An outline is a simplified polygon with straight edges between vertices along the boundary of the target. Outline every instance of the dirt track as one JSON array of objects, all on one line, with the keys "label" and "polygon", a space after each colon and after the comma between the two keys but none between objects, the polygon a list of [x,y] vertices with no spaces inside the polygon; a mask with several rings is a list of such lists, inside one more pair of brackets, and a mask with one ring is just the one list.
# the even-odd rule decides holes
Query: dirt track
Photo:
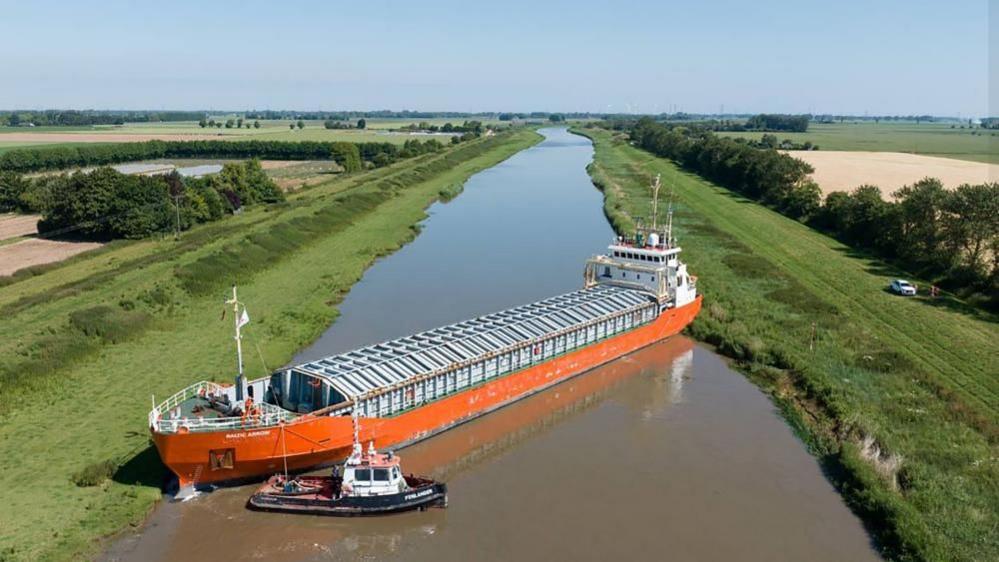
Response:
[{"label": "dirt track", "polygon": [[30,239],[0,247],[0,276],[9,275],[21,269],[26,267],[59,261],[88,250],[100,247],[103,244],[92,242],[65,242],[40,239]]},{"label": "dirt track", "polygon": [[813,151],[795,151],[787,153],[810,164],[816,169],[812,176],[825,194],[835,191],[850,191],[863,184],[871,184],[880,187],[884,197],[889,198],[894,190],[929,176],[940,179],[947,188],[952,189],[964,183],[979,183],[999,181],[999,165],[936,157],[893,152]]},{"label": "dirt track", "polygon": [[37,233],[37,223],[41,217],[37,215],[26,215],[0,214],[0,240]]}]

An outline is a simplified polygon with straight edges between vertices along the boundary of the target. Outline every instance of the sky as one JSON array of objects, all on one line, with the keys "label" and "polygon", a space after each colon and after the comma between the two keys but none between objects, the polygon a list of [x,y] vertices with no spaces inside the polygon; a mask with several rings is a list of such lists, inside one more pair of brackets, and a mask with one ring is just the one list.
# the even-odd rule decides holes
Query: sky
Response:
[{"label": "sky", "polygon": [[71,2],[0,0],[0,108],[151,109],[222,109],[500,111],[755,113],[759,112],[975,116],[990,115],[998,64],[988,56],[999,44],[988,31],[998,23],[999,0],[803,0],[546,2],[541,0],[296,1],[276,2],[205,0]]}]

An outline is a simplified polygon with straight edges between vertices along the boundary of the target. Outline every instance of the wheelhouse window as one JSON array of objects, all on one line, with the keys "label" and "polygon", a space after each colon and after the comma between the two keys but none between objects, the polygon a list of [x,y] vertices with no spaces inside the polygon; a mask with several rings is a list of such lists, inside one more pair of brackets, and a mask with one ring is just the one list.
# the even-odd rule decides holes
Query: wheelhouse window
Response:
[{"label": "wheelhouse window", "polygon": [[385,468],[377,468],[373,470],[373,480],[377,482],[387,482],[389,479],[389,470]]},{"label": "wheelhouse window", "polygon": [[364,481],[362,482],[367,482],[371,480],[371,469],[355,469],[355,475],[354,480],[359,482]]}]

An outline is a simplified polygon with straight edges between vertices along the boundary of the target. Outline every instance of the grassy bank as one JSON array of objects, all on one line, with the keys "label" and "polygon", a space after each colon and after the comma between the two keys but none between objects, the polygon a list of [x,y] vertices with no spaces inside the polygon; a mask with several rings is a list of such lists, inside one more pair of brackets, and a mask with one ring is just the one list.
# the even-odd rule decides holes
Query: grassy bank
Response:
[{"label": "grassy bank", "polygon": [[630,216],[647,214],[649,177],[660,172],[667,187],[676,185],[676,232],[705,299],[705,309],[690,330],[695,337],[714,345],[771,396],[823,465],[852,508],[863,518],[887,557],[906,560],[993,560],[999,558],[999,446],[999,360],[996,353],[999,329],[993,316],[928,300],[899,299],[883,290],[889,277],[898,273],[792,220],[680,170],[667,161],[642,152],[604,130],[586,130],[597,146],[590,174],[605,194],[605,211],[619,233],[631,231]]},{"label": "grassy bank", "polygon": [[337,318],[337,303],[373,260],[394,251],[414,237],[427,205],[439,198],[453,196],[468,177],[539,141],[541,137],[532,131],[521,130],[467,143],[370,172],[344,176],[294,194],[284,206],[260,209],[191,230],[179,239],[135,241],[0,287],[0,358],[0,519],[0,560],[70,559],[87,555],[100,545],[95,539],[140,522],[159,499],[163,470],[149,444],[145,419],[152,394],[162,398],[203,377],[229,380],[233,365],[229,325],[218,321],[225,287],[237,281],[252,318],[244,348],[249,374],[256,377],[285,362]]},{"label": "grassy bank", "polygon": [[[809,141],[819,146],[821,150],[866,151],[882,152],[886,151],[912,153],[999,164],[999,153],[996,149],[999,144],[999,131],[976,129],[951,128],[951,124],[941,123],[864,123],[810,124],[806,133],[774,133],[780,140],[790,139],[798,143]],[[718,133],[723,136],[738,137],[759,140],[763,133],[757,132]]]}]

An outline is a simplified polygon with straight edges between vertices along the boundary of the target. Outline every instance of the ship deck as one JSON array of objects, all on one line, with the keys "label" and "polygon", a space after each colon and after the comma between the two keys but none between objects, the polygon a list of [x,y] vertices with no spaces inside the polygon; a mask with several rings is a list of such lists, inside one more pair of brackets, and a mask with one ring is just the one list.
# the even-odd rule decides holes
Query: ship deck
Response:
[{"label": "ship deck", "polygon": [[609,285],[598,285],[503,311],[359,349],[298,366],[293,369],[327,379],[350,399],[461,363],[478,361],[493,353],[541,340],[559,331],[568,330],[626,311],[639,309],[655,302],[649,293],[641,290]]},{"label": "ship deck", "polygon": [[179,412],[176,417],[192,419],[197,418],[221,418],[226,416],[217,410],[211,408],[209,401],[205,398],[198,396],[193,396],[182,401],[178,404]]}]

